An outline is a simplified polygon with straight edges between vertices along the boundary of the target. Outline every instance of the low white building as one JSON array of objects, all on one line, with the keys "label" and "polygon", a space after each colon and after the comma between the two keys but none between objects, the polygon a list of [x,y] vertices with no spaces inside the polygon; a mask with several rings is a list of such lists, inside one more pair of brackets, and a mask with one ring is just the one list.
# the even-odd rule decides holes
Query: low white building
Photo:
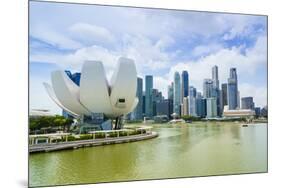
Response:
[{"label": "low white building", "polygon": [[251,109],[240,109],[230,110],[229,111],[228,106],[224,106],[223,116],[226,117],[250,117],[255,115],[255,111]]}]

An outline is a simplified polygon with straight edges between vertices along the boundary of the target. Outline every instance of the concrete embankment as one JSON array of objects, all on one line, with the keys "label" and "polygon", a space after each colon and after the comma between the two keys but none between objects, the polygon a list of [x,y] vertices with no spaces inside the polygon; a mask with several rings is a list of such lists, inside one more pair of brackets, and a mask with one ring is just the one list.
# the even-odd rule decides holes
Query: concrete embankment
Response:
[{"label": "concrete embankment", "polygon": [[61,150],[70,149],[74,149],[84,147],[99,146],[112,144],[116,144],[132,142],[144,140],[154,138],[158,136],[158,133],[154,132],[153,132],[145,134],[128,136],[123,137],[100,139],[83,140],[77,141],[73,141],[57,143],[43,144],[38,144],[29,146],[29,153],[44,152],[56,151]]}]

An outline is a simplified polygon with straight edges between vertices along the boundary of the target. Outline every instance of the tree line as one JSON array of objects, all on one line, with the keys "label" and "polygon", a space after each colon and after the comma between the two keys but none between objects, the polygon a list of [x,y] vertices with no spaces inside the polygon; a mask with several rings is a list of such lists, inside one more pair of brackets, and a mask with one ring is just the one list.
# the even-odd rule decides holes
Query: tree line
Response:
[{"label": "tree line", "polygon": [[70,128],[70,126],[74,123],[73,119],[69,118],[66,118],[62,116],[57,115],[55,116],[49,116],[31,117],[29,119],[29,129],[31,133],[40,132],[38,133],[45,132],[43,133],[50,132],[51,132],[55,130],[59,130],[69,132]]}]

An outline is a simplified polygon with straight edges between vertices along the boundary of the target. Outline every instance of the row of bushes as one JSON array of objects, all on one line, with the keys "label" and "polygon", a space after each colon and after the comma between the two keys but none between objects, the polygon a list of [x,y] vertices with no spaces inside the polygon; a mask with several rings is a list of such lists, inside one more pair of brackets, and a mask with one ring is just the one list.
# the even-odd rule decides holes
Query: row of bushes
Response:
[{"label": "row of bushes", "polygon": [[[65,142],[67,137],[68,142],[69,141],[87,140],[92,139],[93,139],[93,134],[84,134],[77,137],[70,135],[66,136],[61,139],[54,139],[53,138],[52,143],[62,142]],[[147,132],[145,130],[141,131],[142,130],[135,130],[133,131],[127,132],[123,131],[119,132],[119,135],[120,137],[125,136],[135,135]],[[106,133],[96,133],[95,136],[96,139],[103,138],[105,138],[105,135]],[[107,137],[117,137],[118,135],[118,133],[116,132],[109,132],[111,133],[107,133],[108,134]]]}]

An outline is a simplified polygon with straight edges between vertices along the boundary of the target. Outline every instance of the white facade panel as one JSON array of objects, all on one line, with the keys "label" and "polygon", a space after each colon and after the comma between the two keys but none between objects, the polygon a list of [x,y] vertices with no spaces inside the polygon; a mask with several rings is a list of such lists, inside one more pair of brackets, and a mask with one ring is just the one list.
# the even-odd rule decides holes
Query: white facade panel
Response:
[{"label": "white facade panel", "polygon": [[57,98],[61,103],[64,106],[76,114],[81,115],[90,115],[90,112],[84,107],[82,105],[79,101],[79,87],[73,82],[68,77],[63,71],[54,71],[51,76],[52,84],[55,94]]},{"label": "white facade panel", "polygon": [[133,106],[135,101],[136,96],[137,82],[137,74],[135,65],[133,61],[133,60],[125,58],[120,58],[118,61],[118,65],[111,79],[111,92],[110,99],[112,106],[113,112],[116,116],[120,116],[120,115],[129,113]]},{"label": "white facade panel", "polygon": [[64,110],[71,114],[71,115],[75,116],[79,116],[79,115],[73,112],[62,105],[56,97],[55,93],[53,89],[49,84],[45,83],[43,83],[44,86],[50,98],[60,107]]},{"label": "white facade panel", "polygon": [[112,116],[113,114],[110,101],[109,94],[109,88],[105,74],[104,68],[102,62],[98,61],[86,61],[83,66],[81,73],[80,88],[80,100],[83,105],[89,110],[94,113],[103,113],[107,115],[108,116]]}]

